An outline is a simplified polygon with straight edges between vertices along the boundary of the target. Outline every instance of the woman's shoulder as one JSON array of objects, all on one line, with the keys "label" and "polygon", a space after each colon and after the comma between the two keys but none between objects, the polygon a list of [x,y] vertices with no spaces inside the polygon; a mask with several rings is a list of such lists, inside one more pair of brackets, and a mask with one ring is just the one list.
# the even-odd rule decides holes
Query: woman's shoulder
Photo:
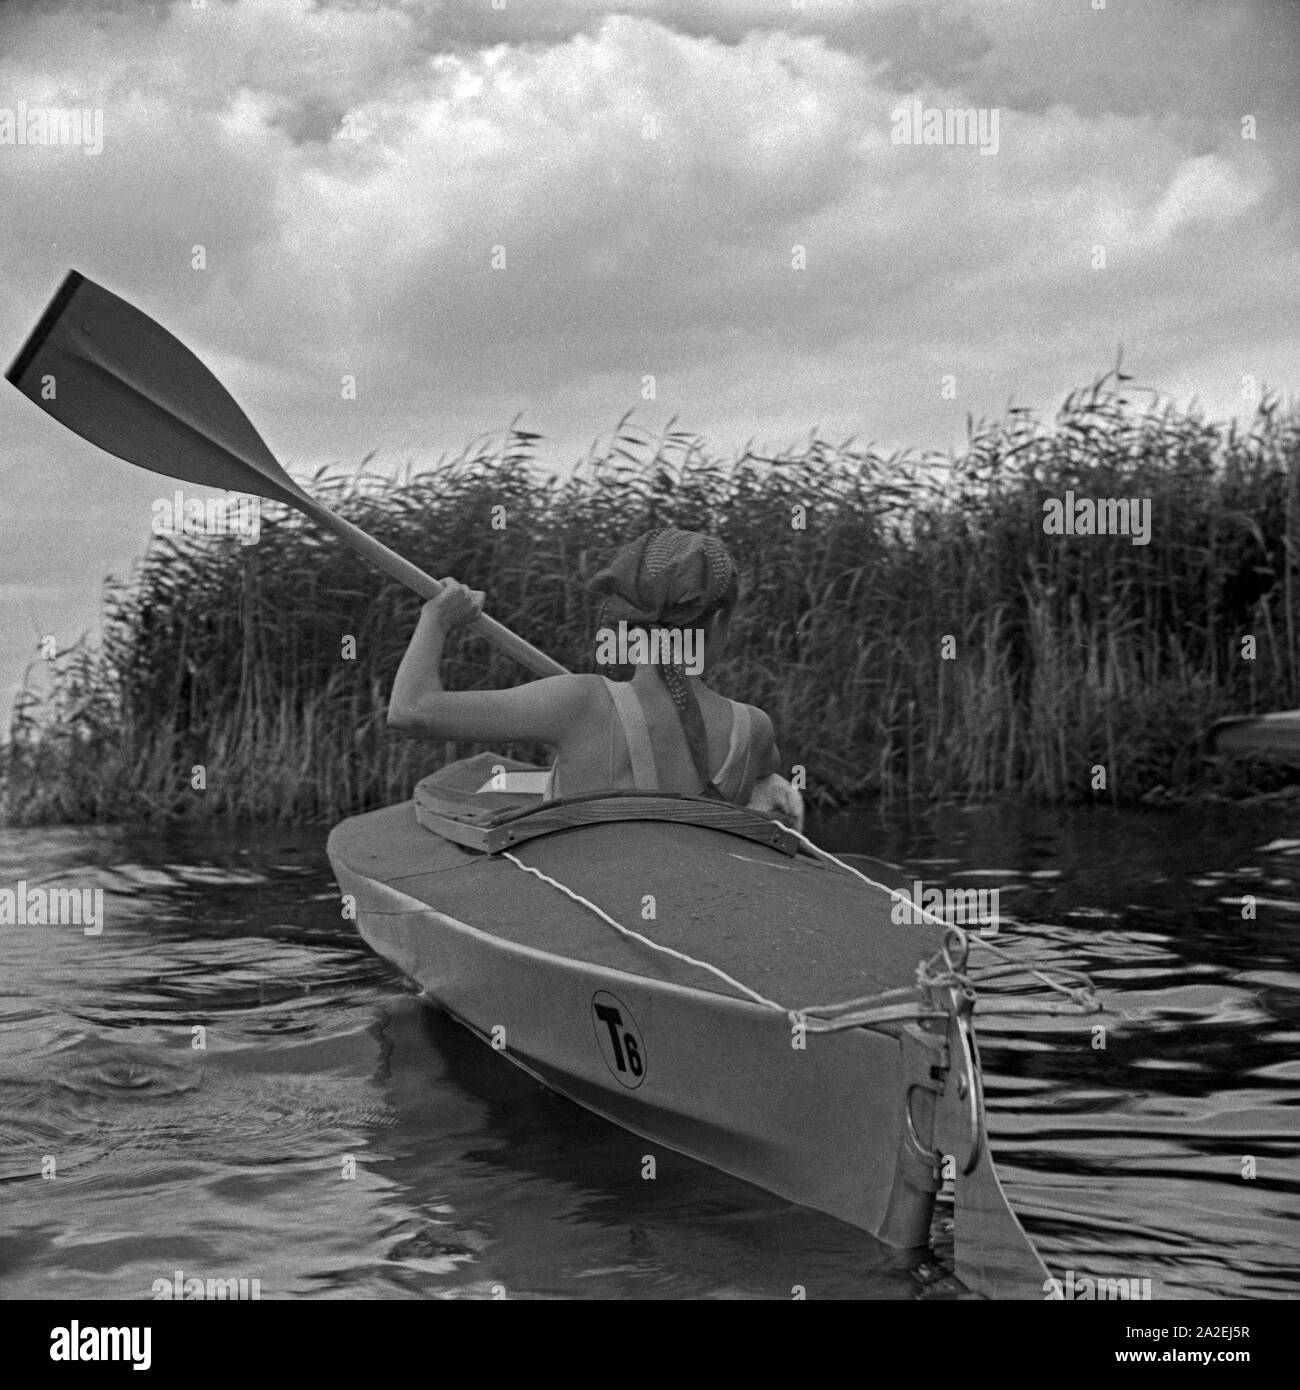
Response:
[{"label": "woman's shoulder", "polygon": [[539,684],[547,684],[558,693],[583,691],[599,688],[604,682],[605,678],[601,675],[588,673],[565,673],[565,674],[540,678]]},{"label": "woman's shoulder", "polygon": [[543,696],[553,709],[562,707],[572,715],[577,715],[589,708],[595,707],[597,701],[606,699],[604,679],[598,675],[583,673],[570,673],[563,675],[544,677],[535,684],[539,698]]},{"label": "woman's shoulder", "polygon": [[748,704],[746,707],[750,712],[753,732],[755,740],[762,743],[770,743],[774,741],[775,734],[773,722],[763,709]]},{"label": "woman's shoulder", "polygon": [[743,719],[748,724],[748,736],[751,746],[762,749],[774,743],[775,739],[774,726],[769,716],[759,707],[740,701],[733,700],[728,697],[723,697],[731,709],[734,726],[736,720]]},{"label": "woman's shoulder", "polygon": [[773,727],[771,719],[764,710],[757,706],[745,702],[728,699],[728,703],[735,709],[742,709],[748,712],[749,717],[755,726],[770,731]]},{"label": "woman's shoulder", "polygon": [[575,673],[553,679],[564,682],[563,692],[576,699],[585,700],[593,699],[605,693],[609,684],[603,675],[592,673]]}]

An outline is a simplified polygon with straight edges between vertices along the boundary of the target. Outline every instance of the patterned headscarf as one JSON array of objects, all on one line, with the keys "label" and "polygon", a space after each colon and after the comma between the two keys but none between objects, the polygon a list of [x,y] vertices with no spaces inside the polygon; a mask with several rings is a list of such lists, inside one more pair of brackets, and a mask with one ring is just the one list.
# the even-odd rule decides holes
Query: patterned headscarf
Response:
[{"label": "patterned headscarf", "polygon": [[653,530],[619,550],[607,566],[596,574],[589,585],[593,592],[606,595],[600,618],[601,623],[623,620],[630,624],[680,627],[699,620],[715,610],[735,603],[739,577],[735,562],[721,541],[703,533],[674,529]]},{"label": "patterned headscarf", "polygon": [[[738,568],[724,545],[714,536],[672,528],[653,530],[619,550],[606,567],[599,571],[590,582],[591,591],[605,595],[599,618],[600,625],[621,620],[633,626],[678,628],[697,625],[717,611],[734,605],[738,592]],[[671,696],[684,730],[691,757],[707,794],[717,795],[709,774],[706,733],[698,701],[681,665],[661,664],[655,667]]]}]

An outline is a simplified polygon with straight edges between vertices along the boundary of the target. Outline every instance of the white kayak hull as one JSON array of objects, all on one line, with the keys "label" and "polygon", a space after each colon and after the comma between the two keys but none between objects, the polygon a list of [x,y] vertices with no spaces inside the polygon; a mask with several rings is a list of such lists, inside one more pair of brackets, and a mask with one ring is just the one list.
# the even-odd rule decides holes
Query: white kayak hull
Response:
[{"label": "white kayak hull", "polygon": [[899,908],[885,865],[871,879],[809,853],[771,818],[706,799],[616,794],[552,802],[510,790],[508,760],[487,754],[452,765],[417,786],[415,801],[349,819],[333,830],[328,849],[346,904],[369,945],[420,986],[428,997],[508,1059],[552,1089],[638,1135],[850,1224],[899,1249],[928,1243],[936,1191],[952,1179],[955,1271],[969,1289],[996,1297],[1042,1298],[1048,1271],[1005,1199],[989,1149],[964,934]]},{"label": "white kayak hull", "polygon": [[[927,1241],[935,1185],[923,1168],[899,1175],[905,1106],[899,1040],[861,1028],[797,1038],[787,1020],[754,1003],[554,956],[495,938],[336,864],[341,888],[358,900],[360,931],[370,946],[423,988],[426,994],[512,1061],[558,1092],[645,1138],[869,1231],[893,1246],[916,1246]],[[611,1027],[619,1037],[621,1058],[612,1047]]]}]

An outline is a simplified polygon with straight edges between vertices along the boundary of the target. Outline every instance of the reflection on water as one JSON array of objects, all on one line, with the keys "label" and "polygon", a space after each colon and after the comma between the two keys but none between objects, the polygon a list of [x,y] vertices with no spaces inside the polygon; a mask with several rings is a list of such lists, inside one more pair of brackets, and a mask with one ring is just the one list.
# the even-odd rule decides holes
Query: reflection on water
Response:
[{"label": "reflection on water", "polygon": [[[0,879],[104,889],[106,926],[99,937],[68,927],[0,925],[0,1294],[9,1297],[148,1297],[155,1278],[259,1277],[263,1296],[508,1297],[786,1298],[801,1284],[810,1297],[918,1297],[952,1293],[932,1252],[892,1253],[855,1231],[662,1150],[654,1182],[641,1180],[644,1142],[552,1095],[415,996],[342,920],[320,833],[160,840],[116,831],[6,831]],[[1010,1197],[1054,1270],[1152,1279],[1156,1297],[1295,1296],[1300,1082],[1300,814],[1226,807],[1150,814],[981,808],[908,817],[864,815],[823,827],[823,843],[879,855],[929,883],[1001,888],[1002,943],[1092,974],[1111,1008],[1104,1049],[1094,1047],[1089,1021],[983,1016],[980,1025],[994,1147]],[[941,1208],[935,1250],[946,1249]]]}]

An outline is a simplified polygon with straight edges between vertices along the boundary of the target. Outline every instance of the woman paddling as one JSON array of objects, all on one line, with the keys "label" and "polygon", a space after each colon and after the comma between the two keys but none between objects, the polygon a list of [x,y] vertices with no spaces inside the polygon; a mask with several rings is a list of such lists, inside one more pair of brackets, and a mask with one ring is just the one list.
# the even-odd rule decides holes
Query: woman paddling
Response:
[{"label": "woman paddling", "polygon": [[780,763],[770,720],[761,710],[726,699],[707,686],[700,672],[713,670],[725,646],[738,593],[738,571],[723,543],[701,533],[670,529],[652,531],[626,546],[594,577],[590,589],[603,596],[600,651],[610,649],[615,624],[623,646],[650,659],[637,662],[631,682],[617,682],[596,674],[549,677],[507,690],[453,692],[443,689],[439,668],[447,633],[476,620],[485,596],[449,579],[440,595],[426,603],[394,682],[388,717],[390,727],[415,736],[489,743],[541,741],[557,751],[547,792],[549,798],[612,790],[662,791],[706,795],[771,811],[792,824],[802,825],[802,799],[778,772]]}]

